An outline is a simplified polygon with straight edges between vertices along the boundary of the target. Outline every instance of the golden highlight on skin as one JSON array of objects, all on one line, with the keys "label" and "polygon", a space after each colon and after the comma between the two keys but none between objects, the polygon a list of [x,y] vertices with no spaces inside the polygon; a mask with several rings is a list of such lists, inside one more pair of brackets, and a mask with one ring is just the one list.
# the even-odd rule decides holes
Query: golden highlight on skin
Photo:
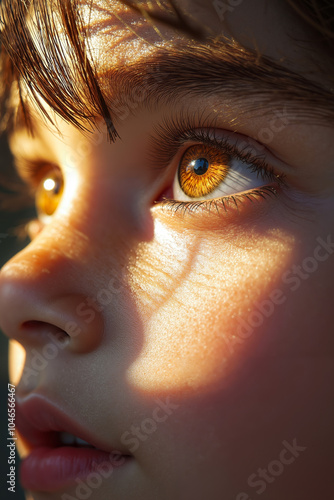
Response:
[{"label": "golden highlight on skin", "polygon": [[197,198],[205,196],[213,192],[227,176],[229,169],[230,156],[216,148],[209,147],[206,145],[196,145],[187,149],[180,162],[179,175],[179,183],[184,193],[191,198]]}]

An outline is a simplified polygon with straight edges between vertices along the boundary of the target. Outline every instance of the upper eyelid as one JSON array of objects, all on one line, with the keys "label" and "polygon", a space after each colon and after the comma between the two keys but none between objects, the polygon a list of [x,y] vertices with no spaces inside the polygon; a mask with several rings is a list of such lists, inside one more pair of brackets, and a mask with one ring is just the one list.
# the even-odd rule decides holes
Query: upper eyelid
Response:
[{"label": "upper eyelid", "polygon": [[207,116],[203,113],[186,113],[172,117],[168,117],[157,127],[155,135],[151,137],[151,147],[153,152],[149,158],[155,169],[167,169],[178,154],[180,148],[188,142],[197,143],[206,143],[214,147],[230,149],[230,154],[235,156],[247,163],[254,163],[266,170],[271,172],[273,177],[279,178],[281,182],[285,183],[285,180],[290,171],[289,165],[281,160],[273,150],[252,137],[241,132],[237,132],[223,126],[218,121],[216,117],[212,117],[210,112]]},{"label": "upper eyelid", "polygon": [[43,159],[31,159],[26,157],[20,156],[15,156],[14,159],[14,165],[21,179],[33,188],[36,188],[43,177],[48,171],[55,170],[59,170],[59,167],[51,162]]},{"label": "upper eyelid", "polygon": [[[207,144],[219,148],[225,148],[227,152],[237,157],[242,161],[248,162],[257,161],[258,164],[262,164],[264,168],[268,167],[268,161],[266,161],[266,154],[263,153],[262,148],[260,153],[256,153],[254,145],[252,148],[251,143],[246,144],[242,147],[238,145],[238,141],[242,143],[247,142],[235,136],[233,141],[228,138],[227,135],[232,136],[232,132],[221,129],[214,129],[211,127],[197,127],[191,129],[185,130],[179,134],[177,138],[174,138],[169,142],[167,138],[158,145],[158,136],[152,140],[156,143],[153,147],[154,152],[151,156],[156,169],[166,169],[170,164],[177,154],[181,156],[180,149],[188,143],[187,147],[197,143]],[[218,134],[217,130],[222,133]]]},{"label": "upper eyelid", "polygon": [[[223,140],[220,136],[218,141],[218,132],[226,137],[226,146],[228,143],[226,135],[232,137],[235,133],[228,123],[223,124],[218,116],[210,111],[204,111],[198,110],[194,112],[190,110],[184,109],[174,115],[163,117],[160,122],[155,128],[153,133],[150,138],[150,152],[149,159],[155,169],[166,169],[179,150],[187,141],[200,142],[206,142],[214,145],[215,138],[217,147],[221,147]],[[243,136],[248,142],[259,146],[259,150],[265,147],[253,139],[238,132],[238,136]],[[252,156],[259,158],[258,154]],[[235,150],[239,149],[235,146]]]}]

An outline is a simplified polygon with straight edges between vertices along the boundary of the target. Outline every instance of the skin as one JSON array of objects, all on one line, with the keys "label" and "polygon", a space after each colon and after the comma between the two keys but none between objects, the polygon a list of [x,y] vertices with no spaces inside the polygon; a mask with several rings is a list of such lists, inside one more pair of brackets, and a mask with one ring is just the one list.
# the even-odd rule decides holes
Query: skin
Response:
[{"label": "skin", "polygon": [[[2,268],[0,275],[0,327],[24,347],[26,367],[31,365],[34,348],[42,353],[49,332],[67,337],[68,345],[37,375],[24,383],[17,351],[12,350],[12,379],[18,382],[17,393],[22,398],[40,394],[94,431],[110,450],[117,448],[124,454],[132,454],[122,435],[152,416],[158,401],[169,399],[176,407],[151,435],[144,434],[129,466],[116,472],[91,494],[91,499],[147,500],[194,499],[244,500],[257,497],[256,488],[247,483],[249,476],[278,458],[286,440],[305,448],[291,465],[284,465],[284,472],[265,480],[266,488],[260,498],[274,500],[294,500],[330,497],[334,410],[332,394],[334,341],[332,319],[334,252],[318,243],[334,236],[334,129],[297,116],[276,133],[264,153],[277,174],[285,175],[285,186],[279,187],[277,196],[242,201],[238,210],[229,202],[226,212],[202,210],[184,213],[155,203],[171,186],[181,157],[188,144],[179,150],[165,171],[153,169],[149,161],[152,136],[163,117],[170,117],[183,106],[178,102],[148,110],[141,104],[125,119],[114,119],[121,139],[110,145],[104,133],[84,134],[57,117],[58,130],[46,125],[35,110],[36,136],[20,131],[11,141],[13,152],[31,159],[43,158],[46,165],[58,165],[65,182],[65,191],[55,214],[33,226],[34,240]],[[237,36],[245,46],[259,51],[304,75],[319,74],[302,46],[292,43],[289,35],[311,38],[282,2],[249,2],[240,3],[222,22],[211,4],[185,1],[180,3],[214,32]],[[134,21],[151,45],[136,41],[113,16],[95,13],[91,42],[95,50],[107,46],[113,55],[101,62],[103,72],[111,65],[121,65],[126,53],[132,61],[144,60],[162,43],[156,32],[139,16],[114,3],[118,15]],[[217,127],[222,135],[232,132],[231,121],[242,113],[242,105],[231,98],[214,102],[213,96],[185,103],[188,110],[218,106]],[[236,133],[256,139],[271,119],[268,115],[244,113]],[[96,300],[112,279],[116,285],[110,301],[99,308]],[[183,36],[161,26],[167,43],[182,43]],[[62,490],[55,493],[31,492],[34,500],[61,499]],[[72,335],[65,326],[71,320],[82,330],[80,335]],[[93,28],[101,15],[106,29]],[[330,86],[324,73],[319,80]],[[80,305],[87,315],[77,314]],[[75,496],[75,487],[65,492]],[[21,455],[28,453],[21,443]]]}]

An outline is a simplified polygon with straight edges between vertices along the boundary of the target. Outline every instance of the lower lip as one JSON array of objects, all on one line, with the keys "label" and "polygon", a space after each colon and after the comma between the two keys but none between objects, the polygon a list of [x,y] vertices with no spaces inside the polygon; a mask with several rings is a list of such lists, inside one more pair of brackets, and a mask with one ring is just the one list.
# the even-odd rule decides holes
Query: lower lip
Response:
[{"label": "lower lip", "polygon": [[24,460],[21,465],[20,476],[22,487],[26,490],[51,492],[59,490],[75,484],[77,479],[89,479],[89,475],[94,472],[94,480],[92,475],[92,481],[96,485],[112,475],[113,469],[122,465],[126,462],[127,457],[115,453],[110,453],[91,448],[86,448],[70,447],[66,447],[52,448],[46,447],[35,449]]}]

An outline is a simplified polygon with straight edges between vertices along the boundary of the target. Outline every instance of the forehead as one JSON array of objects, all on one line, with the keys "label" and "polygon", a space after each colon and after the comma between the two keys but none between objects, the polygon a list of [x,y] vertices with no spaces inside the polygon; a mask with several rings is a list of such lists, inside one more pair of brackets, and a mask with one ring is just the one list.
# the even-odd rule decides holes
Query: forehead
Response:
[{"label": "forehead", "polygon": [[[230,2],[199,0],[179,0],[175,11],[168,1],[123,2],[116,0],[80,0],[79,6],[84,26],[87,30],[90,49],[95,62],[101,71],[113,67],[129,65],[150,55],[159,48],[164,47],[172,49],[174,45],[190,44],[190,39],[180,30],[174,29],[169,26],[180,26],[185,23],[195,31],[210,39],[236,41],[247,48],[281,63],[288,68],[306,75],[313,75],[319,73],[319,56],[323,57],[323,52],[319,47],[317,63],[311,64],[310,47],[317,47],[318,41],[304,25],[285,1],[277,0],[251,0]],[[135,6],[135,10],[127,5],[131,3]],[[142,13],[146,9],[152,16]],[[164,18],[166,23],[159,22]]]}]

